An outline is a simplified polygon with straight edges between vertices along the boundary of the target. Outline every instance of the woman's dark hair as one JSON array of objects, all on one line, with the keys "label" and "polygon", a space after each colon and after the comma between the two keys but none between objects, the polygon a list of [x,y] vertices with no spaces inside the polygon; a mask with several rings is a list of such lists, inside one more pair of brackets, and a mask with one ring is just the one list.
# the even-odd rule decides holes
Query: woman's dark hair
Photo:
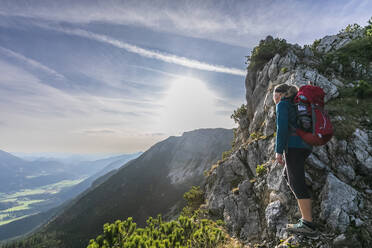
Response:
[{"label": "woman's dark hair", "polygon": [[283,84],[279,84],[281,85],[277,85],[274,89],[274,92],[277,93],[282,93],[284,97],[293,97],[297,94],[298,90],[298,87],[295,85]]}]

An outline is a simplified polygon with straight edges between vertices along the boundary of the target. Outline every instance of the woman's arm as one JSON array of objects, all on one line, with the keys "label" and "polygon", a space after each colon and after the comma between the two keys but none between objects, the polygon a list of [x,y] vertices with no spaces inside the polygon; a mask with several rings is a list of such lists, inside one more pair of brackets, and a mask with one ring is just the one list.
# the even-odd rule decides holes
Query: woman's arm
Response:
[{"label": "woman's arm", "polygon": [[276,143],[275,152],[279,154],[283,154],[287,141],[288,133],[288,103],[282,101],[277,104],[276,111],[276,122],[277,128]]}]

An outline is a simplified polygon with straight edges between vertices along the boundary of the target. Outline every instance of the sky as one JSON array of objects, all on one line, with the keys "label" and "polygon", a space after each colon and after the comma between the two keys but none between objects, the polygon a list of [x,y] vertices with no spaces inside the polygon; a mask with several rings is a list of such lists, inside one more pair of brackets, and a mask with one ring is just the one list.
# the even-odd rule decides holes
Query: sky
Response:
[{"label": "sky", "polygon": [[292,0],[270,1],[263,0],[249,1],[225,1],[211,0],[163,1],[63,0],[0,0],[0,150],[12,152],[124,153],[132,153],[146,150],[156,143],[172,135],[179,136],[184,132],[202,128],[232,128],[237,126],[230,117],[234,110],[245,103],[246,56],[250,54],[252,48],[268,35],[283,38],[292,44],[296,43],[302,46],[327,35],[336,34],[348,24],[357,23],[364,27],[371,16],[372,2],[364,0],[352,1],[298,1]]}]

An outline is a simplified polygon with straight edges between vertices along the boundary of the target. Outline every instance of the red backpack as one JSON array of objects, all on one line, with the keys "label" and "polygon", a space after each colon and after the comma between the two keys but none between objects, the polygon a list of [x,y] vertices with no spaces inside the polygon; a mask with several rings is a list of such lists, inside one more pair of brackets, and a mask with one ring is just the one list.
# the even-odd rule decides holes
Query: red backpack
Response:
[{"label": "red backpack", "polygon": [[294,99],[294,101],[296,108],[296,113],[297,123],[299,127],[296,129],[296,133],[307,143],[313,146],[318,146],[326,144],[333,136],[333,127],[327,112],[324,109],[324,98],[325,94],[322,88],[317,86],[309,85],[305,85],[300,88],[297,94]]}]

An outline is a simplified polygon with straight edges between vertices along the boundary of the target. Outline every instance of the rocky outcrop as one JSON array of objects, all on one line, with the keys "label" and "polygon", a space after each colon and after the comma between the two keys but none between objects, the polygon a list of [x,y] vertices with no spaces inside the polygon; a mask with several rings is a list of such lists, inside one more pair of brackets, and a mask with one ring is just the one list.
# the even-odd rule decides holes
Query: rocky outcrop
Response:
[{"label": "rocky outcrop", "polygon": [[322,39],[320,40],[319,44],[316,48],[316,51],[322,53],[326,53],[328,52],[337,50],[343,47],[352,41],[353,40],[362,37],[364,32],[363,30],[358,30],[355,32],[346,32],[335,35],[326,36]]},{"label": "rocky outcrop", "polygon": [[[231,141],[233,137],[232,131],[220,128],[214,129],[199,129],[183,133],[183,138],[182,142],[177,143],[173,150],[174,152],[171,161],[169,161],[169,170],[168,176],[173,184],[181,184],[191,180],[194,183],[199,182],[203,175],[204,171],[208,169],[210,165],[210,161],[214,161],[221,156],[219,151],[228,151],[231,147]],[[220,142],[225,139],[228,142]]]},{"label": "rocky outcrop", "polygon": [[[326,94],[326,102],[338,97],[341,89],[350,83],[335,73],[330,76],[323,75],[316,69],[321,59],[313,52],[324,53],[339,49],[362,34],[356,33],[348,36],[341,34],[321,39],[315,51],[306,46],[305,48],[290,45],[286,54],[282,56],[277,54],[255,73],[248,72],[245,83],[246,89],[247,115],[242,117],[236,132],[235,149],[231,156],[211,172],[205,185],[206,207],[212,216],[225,220],[230,233],[248,244],[260,244],[264,247],[288,247],[283,244],[279,245],[279,240],[284,239],[288,243],[304,242],[298,237],[289,235],[284,228],[287,223],[296,221],[301,216],[296,201],[283,176],[283,167],[274,162],[275,128],[275,105],[272,99],[274,85],[285,83],[301,86],[307,84],[309,80],[322,88]],[[364,126],[356,128],[349,139],[334,138],[324,146],[315,148],[306,163],[306,180],[313,197],[313,215],[324,235],[315,241],[308,242],[308,247],[347,247],[348,243],[353,242],[353,247],[372,246],[372,200],[371,170],[372,166],[372,131]]]}]

